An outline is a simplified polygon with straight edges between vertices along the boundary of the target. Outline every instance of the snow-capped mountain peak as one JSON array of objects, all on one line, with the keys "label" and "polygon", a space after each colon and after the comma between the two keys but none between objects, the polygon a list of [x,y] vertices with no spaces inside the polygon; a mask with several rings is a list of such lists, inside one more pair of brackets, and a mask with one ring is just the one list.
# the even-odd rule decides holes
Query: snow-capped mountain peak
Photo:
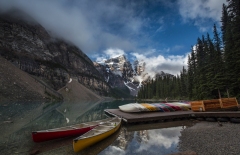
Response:
[{"label": "snow-capped mountain peak", "polygon": [[[144,83],[144,81],[147,81],[151,79],[150,75],[145,71],[146,64],[144,60],[135,60],[133,63],[133,68],[131,63],[126,59],[125,55],[121,55],[108,59],[107,59],[102,62],[101,63],[101,68],[99,64],[100,63],[94,63],[95,66],[105,78],[105,81],[109,83],[112,87],[122,87],[126,86],[130,91],[133,96],[135,96],[140,88]],[[167,75],[162,71],[160,72],[155,74],[155,77]]]}]

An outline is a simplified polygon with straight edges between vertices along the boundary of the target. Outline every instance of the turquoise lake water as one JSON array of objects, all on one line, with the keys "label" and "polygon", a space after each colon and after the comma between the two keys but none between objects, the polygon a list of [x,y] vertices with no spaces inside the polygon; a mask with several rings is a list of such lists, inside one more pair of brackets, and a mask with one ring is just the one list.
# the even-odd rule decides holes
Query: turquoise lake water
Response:
[{"label": "turquoise lake water", "polygon": [[181,137],[181,131],[191,123],[187,121],[178,121],[161,123],[147,124],[129,125],[123,124],[120,130],[106,139],[78,153],[74,153],[72,147],[72,140],[74,137],[60,139],[39,143],[34,143],[31,138],[31,131],[34,131],[48,129],[66,126],[79,123],[103,119],[107,117],[103,110],[108,109],[116,109],[118,106],[135,101],[116,101],[94,104],[90,102],[86,109],[81,109],[81,103],[55,103],[33,102],[16,102],[0,104],[0,130],[1,134],[0,139],[0,152],[5,155],[20,154],[26,155],[32,153],[51,155],[58,154],[62,155],[75,154],[92,154],[109,155],[113,154],[122,155],[142,154],[155,155],[163,155],[178,152],[179,135]]}]

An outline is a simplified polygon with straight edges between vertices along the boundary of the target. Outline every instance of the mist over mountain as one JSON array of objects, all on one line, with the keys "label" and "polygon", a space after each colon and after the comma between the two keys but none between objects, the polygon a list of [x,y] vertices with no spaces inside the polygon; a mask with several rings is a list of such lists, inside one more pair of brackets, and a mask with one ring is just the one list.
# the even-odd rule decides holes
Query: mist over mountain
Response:
[{"label": "mist over mountain", "polygon": [[0,48],[0,55],[12,62],[15,66],[28,73],[39,78],[49,86],[55,90],[59,90],[66,85],[70,78],[75,78],[78,82],[91,89],[95,92],[101,95],[109,95],[112,88],[128,93],[126,89],[130,92],[131,95],[136,96],[138,91],[144,82],[155,78],[156,74],[162,75],[166,73],[160,71],[158,72],[152,71],[150,72],[147,67],[150,63],[146,63],[144,59],[135,60],[132,64],[123,53],[123,55],[114,56],[101,62],[92,62],[90,58],[80,49],[72,44],[55,36],[49,31],[48,31],[43,27],[28,14],[17,9],[14,9],[9,12],[4,12],[0,17],[0,30],[2,34],[0,38],[1,43]]},{"label": "mist over mountain", "polygon": [[[73,79],[79,83],[90,89],[97,94],[101,96],[109,96],[111,92],[109,85],[105,81],[102,75],[97,70],[88,56],[79,48],[61,39],[53,37],[45,28],[31,18],[24,15],[24,12],[17,10],[0,14],[0,56],[6,59],[18,68],[27,73],[41,83],[47,88],[57,91],[62,88]],[[23,15],[30,20],[25,20],[22,16]]]}]

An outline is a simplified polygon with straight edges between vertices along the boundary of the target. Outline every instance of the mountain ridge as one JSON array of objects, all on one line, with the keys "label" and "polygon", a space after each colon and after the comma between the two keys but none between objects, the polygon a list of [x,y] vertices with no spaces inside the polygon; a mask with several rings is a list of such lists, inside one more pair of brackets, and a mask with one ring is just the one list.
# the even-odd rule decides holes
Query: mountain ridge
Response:
[{"label": "mountain ridge", "polygon": [[100,96],[113,96],[117,98],[123,96],[130,97],[129,94],[136,96],[138,91],[143,83],[141,82],[150,78],[145,71],[146,63],[142,60],[136,60],[133,64],[129,61],[127,59],[125,55],[117,56],[106,60],[102,63],[92,62],[92,60],[80,49],[72,44],[58,38],[52,37],[50,33],[45,30],[42,26],[31,19],[29,19],[30,22],[21,19],[21,16],[8,15],[5,12],[4,16],[0,15],[0,55],[16,66],[16,67],[29,74],[36,77],[40,82],[53,89],[56,91],[64,87],[72,77],[80,83]]},{"label": "mountain ridge", "polygon": [[[106,82],[112,87],[124,87],[124,84],[130,91],[131,95],[136,96],[139,90],[143,84],[152,79],[148,74],[145,69],[147,64],[142,60],[134,60],[133,64],[129,61],[128,60],[125,55],[121,55],[106,59],[100,62],[94,62],[94,65],[97,69],[104,77]],[[160,73],[156,73],[154,78],[162,76],[171,75],[160,70]]]},{"label": "mountain ridge", "polygon": [[30,23],[26,22],[20,18],[5,14],[0,16],[0,56],[6,59],[13,64],[18,68],[27,73],[33,76],[35,76],[41,81],[56,91],[61,88],[65,86],[68,82],[70,78],[76,78],[79,83],[90,89],[94,92],[101,96],[108,96],[111,94],[110,87],[105,81],[103,77],[94,66],[93,63],[88,56],[75,46],[60,39],[54,38],[39,24],[35,23]]}]

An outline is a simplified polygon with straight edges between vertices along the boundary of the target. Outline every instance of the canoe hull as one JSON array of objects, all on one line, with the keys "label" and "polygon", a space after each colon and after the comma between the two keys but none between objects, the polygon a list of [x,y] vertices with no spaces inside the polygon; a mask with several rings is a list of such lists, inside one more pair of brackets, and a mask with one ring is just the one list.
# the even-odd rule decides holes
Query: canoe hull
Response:
[{"label": "canoe hull", "polygon": [[32,132],[32,138],[34,142],[41,142],[55,139],[60,138],[75,136],[78,136],[83,134],[89,131],[95,127],[97,126],[95,124],[94,126],[86,127],[87,128],[76,129],[64,131],[58,131],[50,132],[52,131],[48,132],[47,131],[45,132]]},{"label": "canoe hull", "polygon": [[82,139],[74,139],[73,142],[73,148],[75,152],[78,152],[98,142],[108,137],[114,133],[120,128],[121,124],[121,120],[120,119],[120,123],[118,123],[115,127],[110,130],[105,132],[98,135],[97,135],[90,137]]},{"label": "canoe hull", "polygon": [[68,137],[73,136],[78,136],[83,134],[89,131],[97,126],[102,123],[107,122],[112,120],[112,118],[108,118],[106,119],[100,120],[78,124],[73,125],[64,127],[51,129],[38,131],[33,131],[32,134],[32,138],[34,142],[41,142],[55,139],[60,138]]},{"label": "canoe hull", "polygon": [[119,106],[119,109],[125,112],[136,112],[149,111],[149,109],[148,109],[144,106],[141,104],[134,103],[130,103],[130,104]]},{"label": "canoe hull", "polygon": [[140,112],[140,110],[136,107],[132,105],[128,106],[119,106],[120,110],[127,112]]},{"label": "canoe hull", "polygon": [[146,103],[133,103],[127,104],[120,106],[119,107],[120,110],[124,112],[147,112],[158,111],[163,112],[182,111],[186,111],[191,109],[191,105],[187,103],[183,103],[175,102],[173,103],[150,103],[152,104]]}]

